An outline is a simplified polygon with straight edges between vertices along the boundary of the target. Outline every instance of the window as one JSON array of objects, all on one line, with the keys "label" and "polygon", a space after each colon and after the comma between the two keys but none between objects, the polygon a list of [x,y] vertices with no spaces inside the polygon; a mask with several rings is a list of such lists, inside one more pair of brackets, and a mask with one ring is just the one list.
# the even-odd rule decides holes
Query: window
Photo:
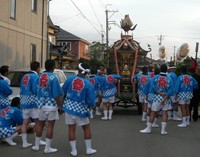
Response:
[{"label": "window", "polygon": [[36,45],[35,44],[31,44],[30,56],[30,60],[31,62],[36,61]]},{"label": "window", "polygon": [[89,46],[87,45],[85,45],[85,49],[84,53],[87,54],[89,53]]},{"label": "window", "polygon": [[71,42],[57,42],[57,45],[60,46],[64,46],[65,44],[65,49],[70,50],[71,50]]},{"label": "window", "polygon": [[37,0],[32,0],[32,10],[33,12],[37,12]]},{"label": "window", "polygon": [[10,17],[14,19],[16,19],[16,0],[10,0]]},{"label": "window", "polygon": [[49,42],[54,45],[55,45],[56,41],[54,36],[49,36]]},{"label": "window", "polygon": [[71,42],[66,42],[66,44],[67,50],[71,50]]}]

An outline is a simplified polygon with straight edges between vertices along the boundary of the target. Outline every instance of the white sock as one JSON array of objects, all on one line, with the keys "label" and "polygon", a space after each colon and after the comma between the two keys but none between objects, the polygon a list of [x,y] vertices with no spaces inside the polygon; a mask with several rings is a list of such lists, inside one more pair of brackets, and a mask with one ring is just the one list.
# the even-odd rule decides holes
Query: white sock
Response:
[{"label": "white sock", "polygon": [[25,148],[29,147],[33,144],[27,142],[27,133],[22,133],[22,143],[23,143],[22,147]]},{"label": "white sock", "polygon": [[182,120],[183,124],[188,124],[186,123],[187,121],[187,117],[182,117]]},{"label": "white sock", "polygon": [[72,156],[77,156],[76,142],[76,140],[72,141],[70,141],[70,145],[72,150],[71,153]]},{"label": "white sock", "polygon": [[147,125],[149,123],[150,117],[151,116],[146,116],[147,120]]},{"label": "white sock", "polygon": [[166,129],[167,123],[165,122],[161,122],[161,126],[162,126],[161,130],[161,134],[167,134]]},{"label": "white sock", "polygon": [[186,124],[190,124],[190,116],[186,116]]},{"label": "white sock", "polygon": [[157,118],[155,116],[153,124],[157,124]]},{"label": "white sock", "polygon": [[22,133],[22,140],[23,144],[29,143],[27,141],[27,133]]},{"label": "white sock", "polygon": [[93,110],[91,108],[90,113],[90,118],[93,118]]},{"label": "white sock", "polygon": [[91,139],[85,139],[86,149],[91,149]]},{"label": "white sock", "polygon": [[111,121],[112,118],[113,110],[109,110],[109,118]]},{"label": "white sock", "polygon": [[12,134],[9,138],[14,139],[17,135],[18,137],[18,132],[16,132]]},{"label": "white sock", "polygon": [[53,148],[51,148],[51,145],[52,139],[50,139],[46,138],[46,143],[44,153],[52,153],[57,152],[57,149]]},{"label": "white sock", "polygon": [[106,117],[107,119],[108,115],[108,110],[105,110],[104,113],[104,117]]},{"label": "white sock", "polygon": [[177,111],[174,110],[173,113],[173,118],[176,118],[177,116]]},{"label": "white sock", "polygon": [[32,149],[37,151],[38,150],[39,150],[40,143],[41,137],[39,137],[35,136],[35,146],[32,147]]},{"label": "white sock", "polygon": [[45,149],[49,149],[51,146],[52,139],[50,139],[46,138],[46,142]]},{"label": "white sock", "polygon": [[147,112],[143,112],[142,119],[146,119]]},{"label": "white sock", "polygon": [[171,119],[172,111],[167,111],[168,119]]},{"label": "white sock", "polygon": [[92,154],[98,152],[94,149],[92,149],[91,144],[91,139],[85,139],[86,150],[86,154]]},{"label": "white sock", "polygon": [[96,112],[99,112],[99,107],[96,106]]}]

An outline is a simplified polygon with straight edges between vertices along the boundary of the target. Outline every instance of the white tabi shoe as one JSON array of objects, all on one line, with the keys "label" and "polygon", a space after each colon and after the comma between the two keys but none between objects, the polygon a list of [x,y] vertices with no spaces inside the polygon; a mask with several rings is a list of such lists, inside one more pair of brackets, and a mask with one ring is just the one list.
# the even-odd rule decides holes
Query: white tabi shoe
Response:
[{"label": "white tabi shoe", "polygon": [[187,124],[183,123],[181,124],[179,124],[178,127],[183,127],[181,128],[187,127]]},{"label": "white tabi shoe", "polygon": [[11,146],[14,146],[18,144],[14,142],[13,141],[13,140],[9,138],[4,139],[1,141],[6,142]]},{"label": "white tabi shoe", "polygon": [[93,154],[97,152],[97,150],[93,149],[87,149],[86,154],[89,155]]},{"label": "white tabi shoe", "polygon": [[143,118],[142,117],[141,121],[147,121],[147,119]]},{"label": "white tabi shoe", "polygon": [[75,157],[76,155],[77,157],[77,150],[73,150],[73,152],[72,150],[70,154]]},{"label": "white tabi shoe", "polygon": [[39,147],[35,146],[34,147],[33,145],[32,150],[37,151],[39,150]]},{"label": "white tabi shoe", "polygon": [[152,124],[152,128],[158,128],[160,126],[157,124]]},{"label": "white tabi shoe", "polygon": [[40,139],[39,145],[45,146],[46,144],[46,142],[41,140]]},{"label": "white tabi shoe", "polygon": [[151,131],[148,127],[142,130],[140,130],[140,133],[151,133]]},{"label": "white tabi shoe", "polygon": [[108,120],[108,118],[107,117],[103,117],[100,119],[104,120]]},{"label": "white tabi shoe", "polygon": [[98,110],[97,112],[96,110],[95,115],[99,115],[98,116],[102,115]]},{"label": "white tabi shoe", "polygon": [[161,131],[161,135],[166,135],[168,133],[165,131]]},{"label": "white tabi shoe", "polygon": [[23,143],[22,147],[24,148],[28,148],[29,147],[33,145],[30,143]]},{"label": "white tabi shoe", "polygon": [[182,119],[178,117],[173,117],[173,120],[176,121],[181,121]]},{"label": "white tabi shoe", "polygon": [[49,147],[50,148],[45,149],[44,152],[45,153],[54,153],[58,151],[57,149]]}]

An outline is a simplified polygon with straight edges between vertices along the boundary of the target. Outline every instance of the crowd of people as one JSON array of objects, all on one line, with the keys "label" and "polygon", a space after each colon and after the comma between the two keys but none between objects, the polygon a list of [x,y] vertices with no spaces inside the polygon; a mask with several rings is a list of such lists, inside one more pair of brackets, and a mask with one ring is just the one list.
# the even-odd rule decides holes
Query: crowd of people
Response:
[{"label": "crowd of people", "polygon": [[141,133],[151,133],[153,127],[160,127],[157,123],[158,114],[162,113],[161,132],[162,136],[167,134],[166,128],[167,124],[167,120],[181,120],[177,115],[179,105],[181,109],[182,119],[182,123],[177,126],[180,127],[186,127],[190,125],[191,116],[192,110],[193,112],[192,116],[194,121],[197,121],[198,117],[198,105],[200,100],[199,98],[200,94],[199,87],[199,76],[195,72],[193,68],[189,68],[189,73],[186,66],[181,66],[181,75],[177,77],[175,73],[176,67],[174,66],[169,67],[163,63],[159,69],[155,69],[154,74],[148,72],[148,67],[143,67],[141,72],[134,76],[134,82],[137,83],[138,89],[139,101],[142,105],[143,109],[142,117],[142,121],[146,121],[146,126],[144,130],[140,130]]},{"label": "crowd of people", "polygon": [[[59,151],[55,148],[52,148],[51,145],[53,137],[53,132],[55,123],[59,118],[59,114],[64,113],[65,122],[68,126],[68,136],[71,149],[71,156],[77,156],[76,140],[75,136],[76,125],[83,127],[86,150],[86,154],[90,155],[98,152],[92,148],[91,132],[89,122],[89,118],[92,118],[94,109],[96,115],[101,115],[99,108],[102,101],[104,108],[102,120],[112,120],[112,103],[114,102],[117,91],[116,85],[117,79],[122,78],[116,74],[112,74],[112,70],[110,68],[106,69],[102,66],[96,71],[91,69],[93,75],[89,76],[90,72],[90,67],[84,63],[80,63],[78,66],[79,72],[77,76],[70,76],[61,87],[59,81],[55,74],[53,73],[55,66],[55,62],[52,60],[46,60],[45,65],[45,71],[40,74],[40,63],[36,61],[30,64],[30,72],[24,75],[21,80],[20,87],[20,98],[14,98],[11,104],[8,96],[12,94],[12,90],[7,75],[9,71],[8,66],[2,66],[1,70],[0,83],[0,139],[12,146],[17,145],[13,140],[17,135],[21,134],[22,140],[22,147],[27,148],[32,146],[32,150],[37,151],[40,149],[40,145],[45,145],[44,153],[53,153]],[[29,128],[30,121],[34,121],[35,125],[35,144],[33,145],[27,141],[27,131]],[[44,127],[46,127],[46,137],[45,141],[41,140]]]},{"label": "crowd of people", "polygon": [[[10,81],[7,77],[9,72],[9,66],[2,66],[0,70],[1,74],[0,79],[0,139],[12,146],[17,145],[13,140],[17,135],[21,134],[22,140],[22,148],[32,147],[32,150],[38,151],[41,145],[45,145],[44,153],[53,153],[59,151],[51,146],[55,123],[59,118],[59,114],[64,114],[65,123],[68,125],[68,137],[72,156],[77,156],[76,137],[75,131],[77,125],[82,127],[84,132],[84,137],[86,148],[86,154],[90,155],[98,152],[92,146],[92,139],[89,118],[93,118],[93,111],[97,116],[101,115],[100,108],[100,104],[103,103],[103,115],[102,120],[112,120],[113,106],[117,92],[116,82],[123,77],[112,73],[112,69],[100,66],[99,70],[95,69],[90,69],[89,65],[81,62],[78,66],[79,71],[77,76],[70,76],[61,87],[59,81],[54,73],[55,63],[53,60],[46,60],[45,65],[45,71],[40,74],[40,63],[35,61],[30,64],[30,72],[24,75],[20,84],[20,98],[14,98],[10,104],[8,96],[12,94],[12,90],[10,86]],[[173,66],[169,67],[163,63],[159,69],[155,69],[151,73],[147,67],[143,67],[141,72],[139,72],[132,78],[134,83],[138,88],[137,93],[139,97],[139,101],[142,105],[143,111],[141,120],[146,122],[146,128],[139,131],[142,133],[150,133],[154,127],[159,127],[157,120],[160,114],[162,115],[161,130],[161,135],[166,135],[167,120],[181,120],[177,115],[179,105],[180,106],[182,115],[182,122],[178,127],[186,127],[190,124],[191,116],[195,122],[198,118],[198,106],[200,93],[199,88],[200,79],[193,69],[190,69],[190,75],[188,74],[186,65],[181,67],[182,74],[178,77],[175,73],[176,67]],[[30,127],[29,123],[32,121],[35,123],[35,143],[33,145],[27,141],[27,132]],[[46,127],[46,137],[45,141],[41,140],[44,127]]]}]

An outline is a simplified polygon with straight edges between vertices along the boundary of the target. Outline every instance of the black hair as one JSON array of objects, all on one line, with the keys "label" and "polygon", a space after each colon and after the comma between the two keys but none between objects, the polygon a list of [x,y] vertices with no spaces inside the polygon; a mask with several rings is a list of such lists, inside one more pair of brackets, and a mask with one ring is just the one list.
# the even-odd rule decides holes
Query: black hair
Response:
[{"label": "black hair", "polygon": [[40,67],[40,63],[36,61],[35,61],[31,63],[30,66],[31,70],[35,71]]},{"label": "black hair", "polygon": [[154,75],[156,75],[160,73],[160,69],[156,68],[154,71]]},{"label": "black hair", "polygon": [[11,107],[19,107],[20,102],[20,98],[18,97],[16,97],[12,99],[11,103]]},{"label": "black hair", "polygon": [[186,65],[182,65],[181,67],[181,71],[184,75],[185,74],[187,73],[187,69]]},{"label": "black hair", "polygon": [[162,64],[160,68],[160,72],[162,72],[166,73],[168,68],[167,69],[167,65],[166,64]]},{"label": "black hair", "polygon": [[149,72],[152,72],[153,70],[153,66],[149,66],[148,68]]},{"label": "black hair", "polygon": [[3,65],[2,67],[1,65],[0,72],[3,76],[6,72],[9,72],[9,66],[5,65]]},{"label": "black hair", "polygon": [[148,73],[148,67],[142,67],[142,72],[144,73]]},{"label": "black hair", "polygon": [[50,59],[49,59],[45,61],[45,67],[46,71],[50,71],[54,69],[55,67],[55,61]]},{"label": "black hair", "polygon": [[97,74],[97,69],[96,68],[92,68],[90,72],[92,73],[90,74]]},{"label": "black hair", "polygon": [[189,70],[190,73],[194,74],[195,72],[195,68],[191,67]]},{"label": "black hair", "polygon": [[81,63],[81,66],[85,69],[90,69],[89,65],[86,63]]},{"label": "black hair", "polygon": [[107,67],[107,72],[108,76],[110,74],[112,74],[113,70],[113,69],[109,67],[108,69]]}]

